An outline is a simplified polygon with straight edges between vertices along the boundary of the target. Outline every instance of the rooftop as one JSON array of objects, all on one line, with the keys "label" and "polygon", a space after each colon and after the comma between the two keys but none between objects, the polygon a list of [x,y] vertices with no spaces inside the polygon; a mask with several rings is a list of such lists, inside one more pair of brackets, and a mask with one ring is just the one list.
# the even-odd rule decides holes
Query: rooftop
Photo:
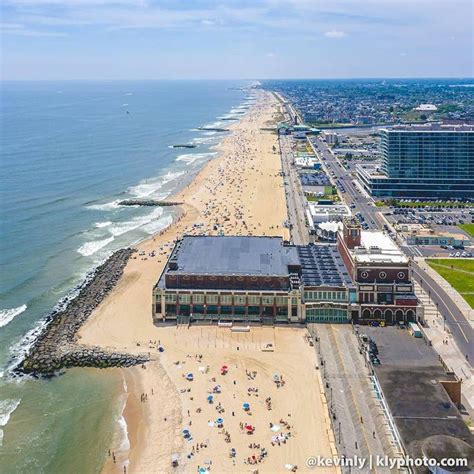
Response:
[{"label": "rooftop", "polygon": [[356,261],[364,263],[380,263],[384,262],[393,263],[407,263],[408,259],[407,258],[396,245],[390,237],[381,231],[361,231],[361,245],[352,250],[352,253]]},{"label": "rooftop", "polygon": [[304,246],[297,246],[298,253],[301,264],[301,279],[304,285],[311,286],[352,286],[352,281],[339,253],[335,245],[323,245],[311,244]]},{"label": "rooftop", "polygon": [[288,265],[299,265],[298,254],[295,247],[283,245],[283,240],[279,237],[203,236],[184,236],[174,249],[170,257],[167,273],[227,275],[280,276],[289,276]]},{"label": "rooftop", "polygon": [[389,128],[383,128],[379,131],[388,132],[398,132],[402,131],[411,132],[474,132],[474,124],[454,124],[432,123],[427,124],[418,124],[396,125],[392,126]]}]

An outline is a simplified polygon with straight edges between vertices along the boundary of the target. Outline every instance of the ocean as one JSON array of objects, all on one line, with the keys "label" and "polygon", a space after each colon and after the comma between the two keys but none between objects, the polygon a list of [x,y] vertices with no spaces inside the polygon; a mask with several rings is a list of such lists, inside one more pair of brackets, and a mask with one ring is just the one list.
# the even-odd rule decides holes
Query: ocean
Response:
[{"label": "ocean", "polygon": [[[163,199],[184,186],[215,153],[214,147],[225,133],[198,130],[198,126],[225,128],[231,123],[221,117],[239,117],[239,107],[245,100],[248,82],[214,81],[72,82],[4,82],[1,86],[0,133],[0,226],[0,452],[0,471],[11,473],[99,472],[114,432],[121,421],[123,380],[118,370],[74,369],[50,380],[11,377],[9,372],[33,338],[44,317],[59,301],[71,295],[87,274],[114,250],[141,240],[171,224],[173,210],[168,208],[126,208],[118,205],[119,200],[131,198]],[[196,148],[172,148],[176,144],[195,144]]]}]

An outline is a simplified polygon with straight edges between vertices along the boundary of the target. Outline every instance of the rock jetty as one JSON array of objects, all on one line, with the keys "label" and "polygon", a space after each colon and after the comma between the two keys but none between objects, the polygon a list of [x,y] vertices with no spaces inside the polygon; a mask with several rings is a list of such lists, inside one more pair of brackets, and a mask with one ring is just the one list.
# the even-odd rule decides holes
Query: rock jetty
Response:
[{"label": "rock jetty", "polygon": [[209,131],[222,132],[226,132],[231,131],[227,128],[223,128],[207,127],[199,127],[198,130],[201,131]]},{"label": "rock jetty", "polygon": [[191,149],[193,148],[197,148],[197,145],[193,144],[176,144],[171,146],[174,148],[187,148]]},{"label": "rock jetty", "polygon": [[128,200],[123,200],[118,203],[119,206],[137,206],[154,207],[161,206],[159,207],[166,206],[178,206],[183,204],[182,202],[164,201],[149,199],[126,199]]},{"label": "rock jetty", "polygon": [[128,248],[119,250],[106,260],[81,287],[77,296],[68,303],[65,308],[51,313],[43,331],[38,337],[23,360],[14,371],[18,374],[29,374],[37,376],[51,376],[60,369],[75,367],[94,367],[98,368],[115,367],[127,367],[147,362],[150,358],[145,354],[137,355],[108,351],[99,347],[85,346],[78,343],[78,331],[97,306],[101,303],[114,287],[122,276],[125,265],[134,251]]}]

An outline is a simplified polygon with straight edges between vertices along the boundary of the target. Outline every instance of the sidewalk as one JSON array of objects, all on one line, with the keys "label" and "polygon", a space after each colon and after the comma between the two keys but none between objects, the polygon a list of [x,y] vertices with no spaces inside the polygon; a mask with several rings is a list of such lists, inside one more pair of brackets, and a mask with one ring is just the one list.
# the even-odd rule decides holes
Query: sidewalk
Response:
[{"label": "sidewalk", "polygon": [[432,268],[426,263],[424,258],[415,257],[414,259],[419,266],[428,273],[430,277],[438,283],[449,296],[451,299],[462,312],[469,324],[474,328],[474,310],[470,306],[458,292],[443,278]]},{"label": "sidewalk", "polygon": [[[470,406],[470,410],[474,410],[474,371],[462,352],[458,348],[448,328],[444,328],[444,322],[435,305],[426,292],[415,282],[415,293],[422,302],[424,309],[424,316],[427,326],[423,327],[423,331],[428,339],[432,344],[433,349],[440,355],[445,366],[456,374],[459,379],[462,379],[462,393]],[[447,344],[442,342],[447,340]]]}]

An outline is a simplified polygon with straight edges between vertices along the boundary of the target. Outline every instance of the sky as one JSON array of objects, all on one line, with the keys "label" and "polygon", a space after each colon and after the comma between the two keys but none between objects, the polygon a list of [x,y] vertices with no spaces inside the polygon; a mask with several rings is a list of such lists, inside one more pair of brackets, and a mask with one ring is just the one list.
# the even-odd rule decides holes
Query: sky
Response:
[{"label": "sky", "polygon": [[0,22],[1,78],[6,80],[121,79],[231,79],[398,77],[473,77],[473,0],[225,0],[2,0]]}]

